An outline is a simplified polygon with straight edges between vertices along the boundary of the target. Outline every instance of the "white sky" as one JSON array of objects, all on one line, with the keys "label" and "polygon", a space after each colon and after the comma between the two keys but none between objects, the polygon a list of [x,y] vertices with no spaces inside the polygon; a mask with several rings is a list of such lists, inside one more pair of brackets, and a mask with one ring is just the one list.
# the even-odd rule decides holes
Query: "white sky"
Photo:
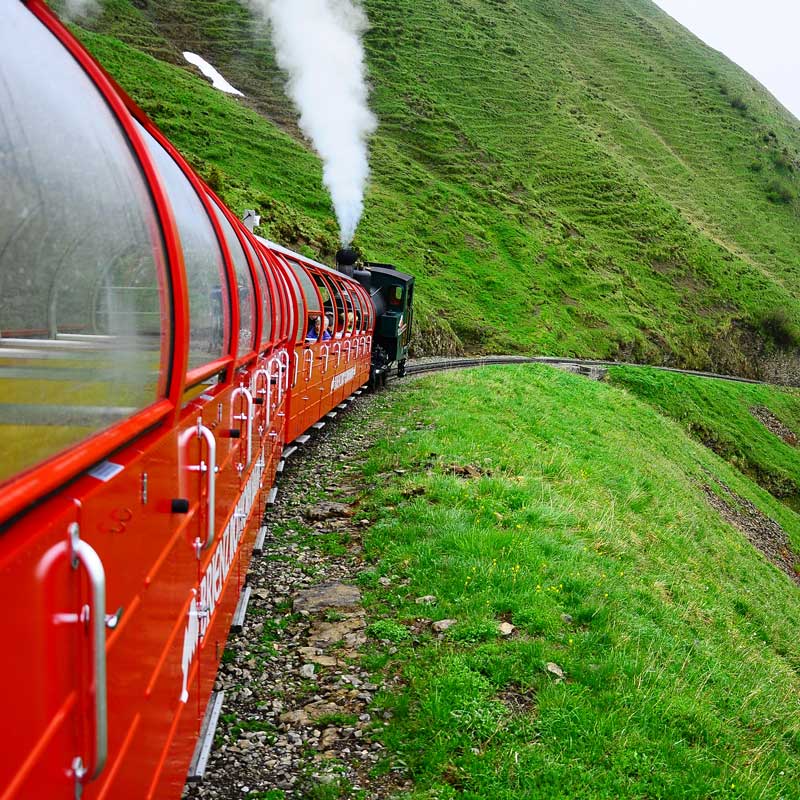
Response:
[{"label": "white sky", "polygon": [[796,116],[800,119],[800,0],[653,0],[656,4],[712,47],[722,52],[756,78]]}]

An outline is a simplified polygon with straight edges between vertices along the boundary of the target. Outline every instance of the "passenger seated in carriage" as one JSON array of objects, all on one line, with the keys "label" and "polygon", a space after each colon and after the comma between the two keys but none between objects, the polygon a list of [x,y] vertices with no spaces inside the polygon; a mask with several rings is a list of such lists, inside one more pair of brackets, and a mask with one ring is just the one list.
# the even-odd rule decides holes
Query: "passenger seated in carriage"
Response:
[{"label": "passenger seated in carriage", "polygon": [[307,342],[319,341],[320,337],[320,328],[322,328],[321,340],[326,341],[330,340],[331,336],[328,330],[328,321],[327,316],[321,316],[323,317],[317,316],[312,319],[305,338]]}]

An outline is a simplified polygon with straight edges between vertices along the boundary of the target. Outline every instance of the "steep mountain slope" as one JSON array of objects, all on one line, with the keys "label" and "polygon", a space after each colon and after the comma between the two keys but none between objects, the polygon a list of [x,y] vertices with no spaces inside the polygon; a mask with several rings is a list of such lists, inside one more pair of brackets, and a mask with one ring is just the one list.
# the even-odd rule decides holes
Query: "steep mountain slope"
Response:
[{"label": "steep mountain slope", "polygon": [[[382,124],[372,146],[373,180],[357,242],[374,258],[394,260],[419,276],[423,347],[537,351],[625,358],[797,379],[798,301],[800,125],[756,81],[693,37],[647,0],[366,0],[372,27],[366,42],[375,109]],[[79,31],[96,54],[237,209],[256,204],[266,213],[267,233],[328,258],[336,243],[330,204],[319,186],[319,165],[298,132],[264,26],[235,0],[106,0],[101,14],[80,24],[104,35]],[[108,35],[177,66],[182,49],[192,49],[212,61],[248,98],[242,102],[211,94],[201,79],[143,58]]]}]

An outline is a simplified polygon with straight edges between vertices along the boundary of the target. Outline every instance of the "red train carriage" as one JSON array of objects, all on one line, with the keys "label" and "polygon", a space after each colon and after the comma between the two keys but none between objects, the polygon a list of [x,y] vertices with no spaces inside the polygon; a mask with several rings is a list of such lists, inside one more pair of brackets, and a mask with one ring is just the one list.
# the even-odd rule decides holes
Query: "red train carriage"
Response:
[{"label": "red train carriage", "polygon": [[[38,0],[4,2],[0,34],[0,585],[4,655],[0,667],[3,697],[0,799],[179,798],[248,564],[257,529],[283,448],[369,378],[375,313],[369,295],[358,282],[252,235],[186,165],[185,161]],[[322,315],[328,316],[330,337],[307,341],[308,328]]]}]

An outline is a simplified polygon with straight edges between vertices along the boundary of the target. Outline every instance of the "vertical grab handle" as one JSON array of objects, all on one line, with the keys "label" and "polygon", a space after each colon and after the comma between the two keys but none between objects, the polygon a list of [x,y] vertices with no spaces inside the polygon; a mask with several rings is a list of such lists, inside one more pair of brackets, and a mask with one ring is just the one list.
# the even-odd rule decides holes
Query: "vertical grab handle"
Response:
[{"label": "vertical grab handle", "polygon": [[[184,430],[180,435],[178,441],[178,456],[179,486],[182,494],[186,490],[185,479],[184,475],[185,471],[207,473],[208,507],[208,525],[205,543],[201,542],[198,536],[194,544],[198,559],[201,551],[208,548],[214,541],[216,503],[215,498],[216,476],[217,469],[216,462],[216,441],[211,430],[202,424],[202,417],[198,416],[196,426]],[[186,465],[186,449],[190,441],[195,438],[205,440],[208,451],[208,464],[203,460],[201,454],[200,463],[196,465]]]},{"label": "vertical grab handle", "polygon": [[[92,632],[92,655],[94,686],[94,717],[95,737],[94,768],[88,780],[93,780],[97,778],[105,766],[108,753],[108,721],[106,659],[106,580],[104,567],[98,554],[89,544],[80,539],[80,531],[78,523],[73,523],[68,527],[71,567],[76,571],[81,565],[88,575],[91,591],[91,606],[86,607],[84,613],[88,612],[88,619]],[[73,763],[74,776],[80,785],[88,772],[79,757]]]},{"label": "vertical grab handle", "polygon": [[[272,393],[273,379],[273,363],[276,363],[274,358],[268,364],[267,369],[264,371],[266,375],[266,395],[265,399],[266,407],[266,415],[265,420],[267,429],[271,426],[273,397]],[[282,379],[280,364],[279,362],[279,378],[278,393],[280,397],[281,389],[280,382]]]},{"label": "vertical grab handle", "polygon": [[289,387],[289,381],[290,359],[288,351],[282,350],[278,356],[280,362],[283,367],[283,373],[285,381],[284,386],[284,391],[288,391]]},{"label": "vertical grab handle", "polygon": [[337,368],[340,364],[341,360],[341,344],[337,341],[333,346],[334,351],[337,356]]},{"label": "vertical grab handle", "polygon": [[205,439],[208,451],[208,466],[202,460],[197,469],[201,472],[205,471],[207,475],[208,511],[208,521],[206,541],[202,546],[203,551],[213,543],[215,535],[216,489],[216,441],[212,431],[202,424],[202,418],[198,417],[196,432],[197,439]]},{"label": "vertical grab handle", "polygon": [[313,353],[310,349],[306,349],[304,353],[304,373],[306,365],[307,365],[309,369],[308,374],[307,381],[310,381],[313,375],[313,366],[314,358]]},{"label": "vertical grab handle", "polygon": [[[254,375],[255,387],[255,393],[259,394],[264,396],[264,402],[266,406],[265,421],[266,426],[269,427],[271,423],[272,401],[273,362],[274,364],[276,359],[272,359],[268,364],[266,369],[263,368],[256,371]],[[259,378],[264,378],[264,384],[263,388],[258,388]],[[278,391],[280,396],[281,388],[279,384]],[[279,375],[279,381],[283,377]]]},{"label": "vertical grab handle", "polygon": [[282,359],[277,356],[273,356],[268,363],[267,368],[270,379],[270,386],[275,377],[274,369],[277,368],[277,401],[278,405],[282,401],[283,395],[284,369]]},{"label": "vertical grab handle", "polygon": [[324,358],[324,367],[322,368],[322,372],[325,373],[327,372],[330,355],[330,347],[327,345],[323,345],[320,350],[320,359]]},{"label": "vertical grab handle", "polygon": [[247,411],[246,415],[236,415],[234,418],[247,423],[247,464],[250,465],[252,458],[252,439],[253,417],[254,402],[252,393],[245,386],[241,386],[234,390],[232,397],[232,405],[235,405],[236,401],[239,396],[245,397],[247,404]]},{"label": "vertical grab handle", "polygon": [[284,387],[284,367],[282,358],[278,357],[273,357],[267,365],[271,375],[273,363],[277,365],[278,373],[278,403],[282,402]]}]

